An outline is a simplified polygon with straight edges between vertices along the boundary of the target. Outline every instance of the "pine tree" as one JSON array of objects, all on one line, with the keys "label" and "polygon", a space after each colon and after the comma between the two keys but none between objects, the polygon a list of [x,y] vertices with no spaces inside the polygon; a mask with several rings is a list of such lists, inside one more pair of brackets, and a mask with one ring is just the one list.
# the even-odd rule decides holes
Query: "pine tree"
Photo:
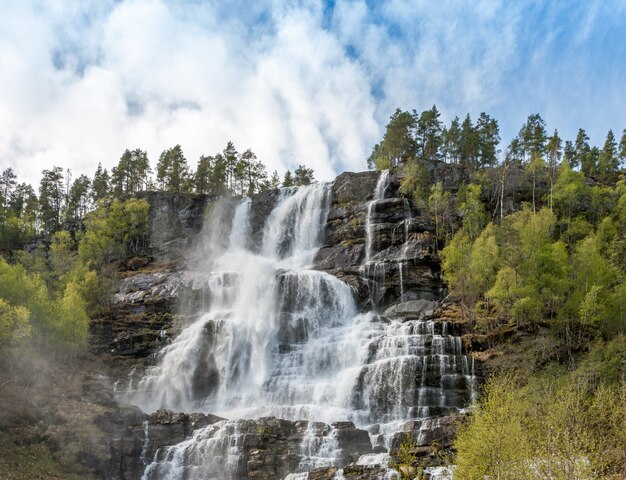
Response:
[{"label": "pine tree", "polygon": [[497,120],[493,119],[488,115],[486,113],[482,112],[479,117],[476,127],[478,135],[479,162],[480,166],[494,166],[497,162],[498,147],[500,140],[499,129]]},{"label": "pine tree", "polygon": [[271,176],[268,184],[268,188],[273,190],[279,188],[280,186],[280,178],[278,172],[274,170]]},{"label": "pine tree", "polygon": [[580,165],[576,155],[576,151],[573,142],[569,140],[567,140],[564,147],[563,152],[563,160],[569,164],[570,168],[574,169]]},{"label": "pine tree", "polygon": [[284,177],[282,185],[284,187],[290,187],[294,186],[294,180],[292,174],[290,170],[287,170],[284,175]]},{"label": "pine tree", "polygon": [[299,186],[310,185],[314,180],[314,172],[312,168],[308,168],[304,165],[299,165],[294,172],[294,185]]},{"label": "pine tree", "polygon": [[80,175],[73,183],[68,194],[65,212],[65,219],[70,222],[82,220],[89,209],[90,205],[89,191],[90,193],[91,182],[86,175]]},{"label": "pine tree", "polygon": [[235,171],[239,156],[237,151],[233,143],[230,140],[222,153],[223,158],[225,163],[226,181],[226,188],[232,191],[235,191]]},{"label": "pine tree", "polygon": [[622,163],[626,163],[626,129],[624,129],[622,135],[619,146],[619,157]]},{"label": "pine tree", "polygon": [[214,162],[213,157],[209,157],[203,155],[199,158],[193,181],[195,192],[199,194],[204,194],[209,192],[210,184],[211,167]]},{"label": "pine tree", "polygon": [[455,164],[459,162],[460,150],[460,140],[461,134],[460,121],[458,117],[455,117],[452,121],[449,128],[442,130],[442,151],[444,158],[444,160]]},{"label": "pine tree", "polygon": [[545,123],[538,113],[529,116],[526,122],[522,127],[518,135],[525,155],[528,162],[531,162],[537,158],[543,156],[545,152],[545,146],[547,138]]},{"label": "pine tree", "polygon": [[108,171],[105,169],[103,169],[101,163],[99,163],[92,182],[91,185],[91,198],[94,203],[101,199],[105,198],[109,195],[110,191],[110,180]]},{"label": "pine tree", "polygon": [[612,130],[609,130],[603,147],[598,156],[597,171],[599,180],[605,183],[610,183],[616,179],[619,169],[619,161],[617,144]]},{"label": "pine tree", "polygon": [[435,105],[431,109],[423,111],[418,117],[417,112],[413,112],[415,131],[414,137],[418,156],[427,161],[432,161],[438,159],[440,155],[440,151],[442,140],[442,125],[439,119],[440,114]]},{"label": "pine tree", "polygon": [[575,167],[581,166],[585,175],[589,175],[591,173],[589,171],[585,171],[585,164],[587,157],[590,152],[590,147],[588,143],[589,139],[584,129],[580,128],[578,131],[574,144],[574,156],[572,164],[572,168],[577,168]]},{"label": "pine tree", "polygon": [[161,189],[170,192],[180,193],[181,192],[189,191],[190,187],[190,177],[188,165],[181,148],[179,144],[161,153],[157,166],[157,181]]},{"label": "pine tree", "polygon": [[50,234],[59,229],[60,223],[60,216],[64,197],[63,180],[64,176],[62,167],[52,167],[52,170],[43,170],[39,190],[40,218],[44,233]]},{"label": "pine tree", "polygon": [[472,122],[469,112],[465,118],[461,126],[459,142],[459,162],[461,166],[466,173],[471,173],[476,169],[480,150],[478,133]]},{"label": "pine tree", "polygon": [[10,199],[16,185],[17,177],[12,168],[9,167],[0,173],[0,234],[4,239],[5,233],[5,226],[9,211],[8,210]]},{"label": "pine tree", "polygon": [[402,111],[398,108],[391,117],[382,140],[380,143],[375,145],[370,156],[367,161],[368,167],[380,170],[389,168],[400,163],[404,163],[415,156],[416,152],[415,142],[412,135],[413,130],[415,127],[415,118],[408,112]]}]

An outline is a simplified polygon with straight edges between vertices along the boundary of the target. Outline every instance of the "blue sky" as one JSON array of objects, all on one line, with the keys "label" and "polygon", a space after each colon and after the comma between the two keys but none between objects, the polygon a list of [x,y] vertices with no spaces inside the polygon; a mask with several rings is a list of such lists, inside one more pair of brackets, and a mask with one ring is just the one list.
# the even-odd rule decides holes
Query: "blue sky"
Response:
[{"label": "blue sky", "polygon": [[161,151],[180,142],[192,166],[200,154],[214,154],[232,139],[240,149],[251,147],[270,168],[282,171],[302,163],[312,166],[320,179],[331,179],[336,172],[361,169],[395,107],[422,110],[436,104],[446,121],[469,112],[475,119],[482,110],[499,119],[504,148],[530,113],[541,112],[550,131],[557,127],[563,138],[573,138],[579,126],[586,129],[593,143],[601,144],[610,127],[619,136],[626,125],[626,0],[583,1],[491,0],[454,1],[396,0],[385,1],[231,1],[133,0],[34,1],[6,0],[0,4],[0,168],[11,166],[24,178],[37,183],[40,171],[56,164],[91,176],[98,162],[111,168],[126,148],[145,148],[154,164]]}]

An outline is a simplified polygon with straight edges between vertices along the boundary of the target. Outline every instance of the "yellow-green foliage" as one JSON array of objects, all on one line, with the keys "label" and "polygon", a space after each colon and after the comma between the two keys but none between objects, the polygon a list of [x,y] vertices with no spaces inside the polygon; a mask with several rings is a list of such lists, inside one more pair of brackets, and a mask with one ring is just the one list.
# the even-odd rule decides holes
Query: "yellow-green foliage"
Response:
[{"label": "yellow-green foliage", "polygon": [[137,252],[146,232],[149,206],[145,199],[130,199],[123,202],[115,198],[109,206],[102,205],[94,211],[89,214],[85,220],[86,230],[79,240],[78,254],[80,261],[92,267],[100,267],[112,261],[124,259],[128,254]]},{"label": "yellow-green foliage", "polygon": [[[532,378],[524,385],[516,378],[509,376],[492,377],[486,384],[483,395],[470,419],[459,430],[454,444],[457,450],[455,478],[482,480],[486,478],[513,479],[556,479],[621,478],[626,472],[626,378],[614,382],[590,373],[588,365],[571,374],[553,373]],[[600,350],[613,347],[601,345]]]},{"label": "yellow-green foliage", "polygon": [[60,347],[65,351],[72,351],[85,347],[88,331],[88,318],[84,301],[76,284],[70,281],[59,295],[51,294],[42,279],[36,274],[29,274],[20,264],[12,266],[0,257],[0,306],[1,326],[0,342],[4,345],[8,345],[19,339],[31,336],[37,342],[46,342],[55,347]]},{"label": "yellow-green foliage", "polygon": [[413,198],[415,202],[420,208],[424,208],[426,206],[428,194],[428,173],[424,166],[416,159],[412,159],[405,164],[403,170],[403,175],[400,186],[400,190],[403,194]]},{"label": "yellow-green foliage", "polygon": [[454,445],[457,450],[455,478],[467,480],[483,480],[487,477],[503,480],[515,480],[524,478],[525,463],[531,456],[531,445],[524,416],[527,406],[527,401],[516,388],[517,380],[512,375],[489,379],[485,386],[485,392],[475,411],[466,423],[459,428]]},{"label": "yellow-green foliage", "polygon": [[[549,323],[563,340],[569,352],[578,349],[593,336],[602,335],[607,338],[626,328],[626,315],[624,311],[626,284],[619,272],[620,261],[611,253],[619,249],[621,227],[626,228],[626,221],[622,223],[619,209],[601,221],[596,232],[591,224],[580,232],[591,232],[581,238],[567,229],[560,240],[557,227],[559,223],[554,212],[547,208],[534,212],[527,206],[503,219],[500,225],[489,225],[476,236],[472,236],[473,214],[464,219],[463,226],[451,240],[441,254],[443,273],[451,294],[471,309],[486,306],[502,321],[523,325]],[[476,191],[469,196],[476,198]]]},{"label": "yellow-green foliage", "polygon": [[18,343],[24,339],[30,337],[31,333],[31,326],[29,321],[30,313],[26,308],[21,306],[15,307],[10,305],[4,300],[0,298],[0,344],[8,344],[12,345]]}]

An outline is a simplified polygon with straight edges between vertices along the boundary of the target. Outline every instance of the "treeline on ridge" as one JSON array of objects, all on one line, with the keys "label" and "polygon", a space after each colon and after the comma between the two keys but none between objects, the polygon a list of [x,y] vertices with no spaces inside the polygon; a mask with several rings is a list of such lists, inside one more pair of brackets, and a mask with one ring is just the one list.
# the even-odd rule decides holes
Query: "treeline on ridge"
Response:
[{"label": "treeline on ridge", "polygon": [[180,193],[192,193],[214,195],[251,195],[269,189],[305,185],[314,181],[314,171],[301,164],[293,172],[287,170],[281,180],[277,170],[268,176],[266,167],[249,148],[240,154],[231,141],[222,151],[212,156],[201,155],[194,170],[191,169],[181,147],[177,145],[162,152],[153,171],[146,152],[140,149],[125,150],[117,164],[110,172],[99,163],[92,179],[85,175],[72,179],[71,171],[58,166],[43,170],[41,180],[37,191],[27,183],[19,183],[16,175],[10,167],[0,173],[0,250],[7,252],[22,246],[40,235],[49,235],[63,228],[73,230],[78,228],[88,212],[92,210],[102,201],[124,198],[144,190]]},{"label": "treeline on ridge", "polygon": [[574,140],[563,141],[556,130],[550,136],[539,113],[531,115],[502,152],[497,121],[483,112],[474,125],[469,115],[445,127],[435,106],[421,113],[395,110],[382,140],[375,146],[369,159],[370,168],[395,169],[401,179],[401,190],[433,219],[444,279],[470,333],[465,339],[492,372],[472,413],[461,425],[450,462],[457,466],[453,476],[465,479],[572,478],[623,478],[626,474],[626,221],[626,129],[619,143],[611,129],[601,147],[591,146],[585,130],[580,128]]}]

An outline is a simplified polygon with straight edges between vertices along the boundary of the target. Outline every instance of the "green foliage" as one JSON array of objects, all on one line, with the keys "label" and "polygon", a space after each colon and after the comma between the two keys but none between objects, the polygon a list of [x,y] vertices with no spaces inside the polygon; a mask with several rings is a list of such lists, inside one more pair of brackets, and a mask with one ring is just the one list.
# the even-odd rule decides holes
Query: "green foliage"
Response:
[{"label": "green foliage", "polygon": [[[116,167],[111,170],[111,183],[113,188],[113,192],[116,197],[141,191],[147,188],[151,171],[150,165],[146,152],[139,149],[136,149],[131,151],[127,149],[122,155]],[[167,188],[179,188],[180,179],[174,178],[174,176],[186,175],[185,167],[186,163],[179,145],[163,153],[161,157],[159,166],[162,177],[160,180],[167,184]]]},{"label": "green foliage", "polygon": [[34,341],[38,344],[44,344],[60,355],[72,354],[84,348],[86,344],[88,329],[88,317],[85,303],[75,283],[69,282],[58,296],[51,292],[37,274],[30,274],[19,264],[12,266],[0,257],[0,347],[10,345],[19,339],[24,339],[32,335]]},{"label": "green foliage", "polygon": [[429,178],[428,173],[422,163],[415,160],[407,162],[404,166],[400,188],[400,192],[407,196],[412,197],[416,204],[423,208],[426,204],[428,196],[428,186]]},{"label": "green foliage", "polygon": [[524,414],[527,407],[527,401],[516,388],[518,380],[511,376],[489,378],[484,388],[484,393],[476,409],[467,422],[460,426],[454,443],[457,451],[455,477],[470,480],[483,480],[487,477],[505,480],[516,480],[522,478],[532,478],[525,475],[527,471],[527,462],[531,457],[532,445],[529,436]]},{"label": "green foliage", "polygon": [[397,471],[401,480],[420,480],[424,478],[422,469],[416,465],[417,459],[416,450],[418,446],[410,432],[406,433],[402,439],[398,450],[394,452],[397,457],[397,461],[393,460],[389,463],[389,467]]},{"label": "green foliage", "polygon": [[449,192],[443,190],[441,182],[437,182],[436,184],[431,186],[430,194],[428,198],[428,209],[430,217],[434,220],[435,224],[436,244],[437,250],[439,247],[439,238],[448,238],[453,232],[453,226],[451,196]]},{"label": "green foliage", "polygon": [[157,181],[161,189],[167,192],[174,192],[176,193],[189,191],[190,187],[190,180],[188,164],[179,144],[167,150],[163,151],[158,160],[156,174]]},{"label": "green foliage", "polygon": [[[455,477],[466,479],[500,478],[505,479],[567,479],[602,478],[613,475],[617,478],[625,473],[626,447],[626,383],[623,376],[613,383],[589,374],[588,364],[569,375],[558,371],[530,378],[526,384],[516,377],[505,375],[490,378],[485,385],[484,393],[469,420],[460,427],[454,445],[457,450]],[[604,351],[609,346],[599,345],[598,350]]]},{"label": "green foliage", "polygon": [[308,168],[304,165],[299,165],[294,172],[294,184],[298,186],[303,186],[310,185],[314,180],[314,172],[312,168]]},{"label": "green foliage", "polygon": [[399,163],[403,163],[415,156],[415,140],[413,139],[412,132],[415,127],[415,118],[408,112],[402,111],[398,108],[391,117],[381,142],[375,145],[371,154],[367,162],[369,167],[381,170],[387,169]]},{"label": "green foliage", "polygon": [[13,345],[18,344],[25,339],[30,337],[31,333],[31,326],[29,321],[30,313],[27,308],[21,306],[13,307],[0,297],[0,346],[5,345]]},{"label": "green foliage", "polygon": [[148,214],[149,206],[146,200],[140,199],[130,199],[124,202],[115,199],[109,205],[101,204],[99,208],[89,214],[85,221],[86,230],[80,237],[78,252],[78,257],[84,264],[94,268],[100,268],[113,261],[124,260],[131,254],[137,253],[142,249],[147,231]]}]

